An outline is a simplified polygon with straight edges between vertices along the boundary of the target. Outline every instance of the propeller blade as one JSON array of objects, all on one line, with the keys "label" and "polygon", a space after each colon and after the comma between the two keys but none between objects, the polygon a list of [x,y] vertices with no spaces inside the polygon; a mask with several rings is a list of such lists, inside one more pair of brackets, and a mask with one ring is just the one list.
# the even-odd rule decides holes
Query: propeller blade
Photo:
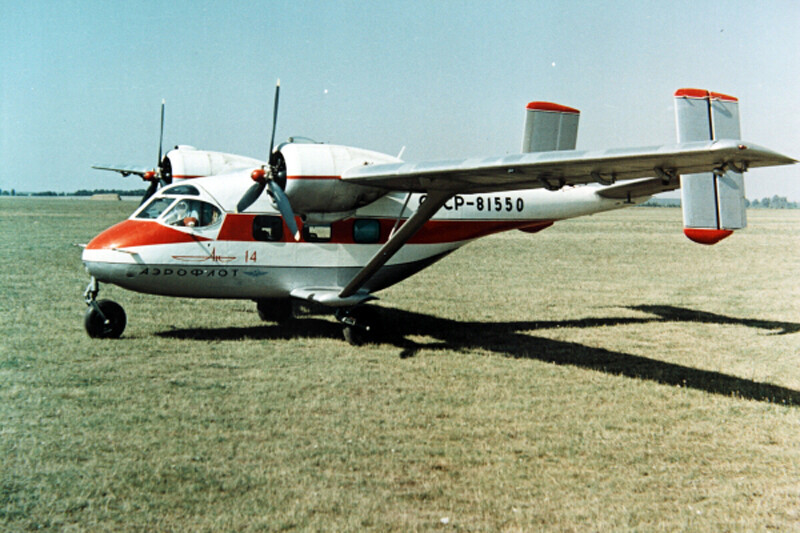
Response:
[{"label": "propeller blade", "polygon": [[162,157],[163,137],[164,127],[165,105],[165,99],[162,99],[161,111],[160,134],[159,147],[157,163],[160,169],[162,162]]},{"label": "propeller blade", "polygon": [[273,119],[271,137],[268,155],[267,159],[272,165],[272,156],[274,145],[274,141],[275,137],[277,120],[280,86],[280,80],[278,79],[277,81],[273,109]]},{"label": "propeller blade", "polygon": [[278,185],[271,180],[268,183],[268,189],[274,200],[276,205],[292,235],[295,241],[300,241],[300,233],[297,226],[294,213],[288,198],[279,185]]},{"label": "propeller blade", "polygon": [[237,205],[237,212],[241,213],[253,204],[260,196],[263,192],[267,182],[263,181],[256,181],[245,193]]},{"label": "propeller blade", "polygon": [[159,184],[159,180],[152,180],[141,201],[139,205],[143,204],[157,191]]}]

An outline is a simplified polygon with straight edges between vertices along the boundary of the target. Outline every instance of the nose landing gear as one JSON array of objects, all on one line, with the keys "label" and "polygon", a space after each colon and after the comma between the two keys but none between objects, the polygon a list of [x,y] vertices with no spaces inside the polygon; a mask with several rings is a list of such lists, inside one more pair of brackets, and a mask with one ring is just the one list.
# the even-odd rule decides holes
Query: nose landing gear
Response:
[{"label": "nose landing gear", "polygon": [[93,276],[84,294],[84,298],[88,308],[85,314],[84,321],[85,328],[89,336],[93,338],[119,338],[124,330],[126,325],[126,315],[123,308],[117,303],[111,300],[96,300],[99,290],[99,284]]}]

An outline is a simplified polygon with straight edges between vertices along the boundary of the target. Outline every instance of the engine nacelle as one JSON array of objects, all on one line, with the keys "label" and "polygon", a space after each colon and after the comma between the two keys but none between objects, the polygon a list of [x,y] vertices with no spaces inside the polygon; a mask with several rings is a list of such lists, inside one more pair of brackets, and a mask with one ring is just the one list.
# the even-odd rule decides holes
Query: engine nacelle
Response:
[{"label": "engine nacelle", "polygon": [[261,167],[265,162],[256,159],[238,155],[210,151],[200,150],[190,146],[181,145],[172,150],[167,154],[165,168],[173,179],[179,180],[210,176],[226,173],[241,169]]},{"label": "engine nacelle", "polygon": [[398,158],[385,154],[344,146],[321,144],[307,144],[294,143],[281,146],[278,152],[278,176],[276,181],[284,190],[297,214],[342,212],[349,211],[373,202],[387,193],[385,189],[353,184],[342,181],[340,176],[347,170],[358,166],[402,162]]}]

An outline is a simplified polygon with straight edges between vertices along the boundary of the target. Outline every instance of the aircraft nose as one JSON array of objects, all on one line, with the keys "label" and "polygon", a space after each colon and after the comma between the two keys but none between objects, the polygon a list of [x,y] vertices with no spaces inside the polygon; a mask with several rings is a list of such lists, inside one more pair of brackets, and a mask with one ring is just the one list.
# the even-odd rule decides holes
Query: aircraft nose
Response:
[{"label": "aircraft nose", "polygon": [[93,238],[87,245],[86,250],[104,250],[118,249],[131,244],[132,239],[138,232],[138,225],[135,221],[125,220],[105,230]]},{"label": "aircraft nose", "polygon": [[82,260],[87,271],[99,281],[116,282],[119,274],[123,273],[126,267],[136,263],[136,253],[128,249],[136,245],[141,239],[141,229],[136,221],[126,220],[107,229],[96,236],[88,243],[82,254]]}]

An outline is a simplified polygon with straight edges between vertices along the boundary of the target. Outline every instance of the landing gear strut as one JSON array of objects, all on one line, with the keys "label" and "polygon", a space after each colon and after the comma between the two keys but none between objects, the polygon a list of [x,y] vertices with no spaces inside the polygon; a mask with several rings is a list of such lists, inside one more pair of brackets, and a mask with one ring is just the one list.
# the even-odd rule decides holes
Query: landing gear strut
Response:
[{"label": "landing gear strut", "polygon": [[99,284],[93,276],[84,294],[84,298],[88,308],[85,314],[84,321],[85,328],[89,336],[93,338],[119,338],[124,330],[126,325],[126,315],[122,307],[117,303],[111,300],[96,300],[99,290]]},{"label": "landing gear strut", "polygon": [[343,334],[346,341],[353,346],[358,346],[370,342],[375,336],[380,325],[380,318],[375,309],[368,306],[358,306],[350,308],[341,308],[337,310],[335,316],[343,325]]}]

